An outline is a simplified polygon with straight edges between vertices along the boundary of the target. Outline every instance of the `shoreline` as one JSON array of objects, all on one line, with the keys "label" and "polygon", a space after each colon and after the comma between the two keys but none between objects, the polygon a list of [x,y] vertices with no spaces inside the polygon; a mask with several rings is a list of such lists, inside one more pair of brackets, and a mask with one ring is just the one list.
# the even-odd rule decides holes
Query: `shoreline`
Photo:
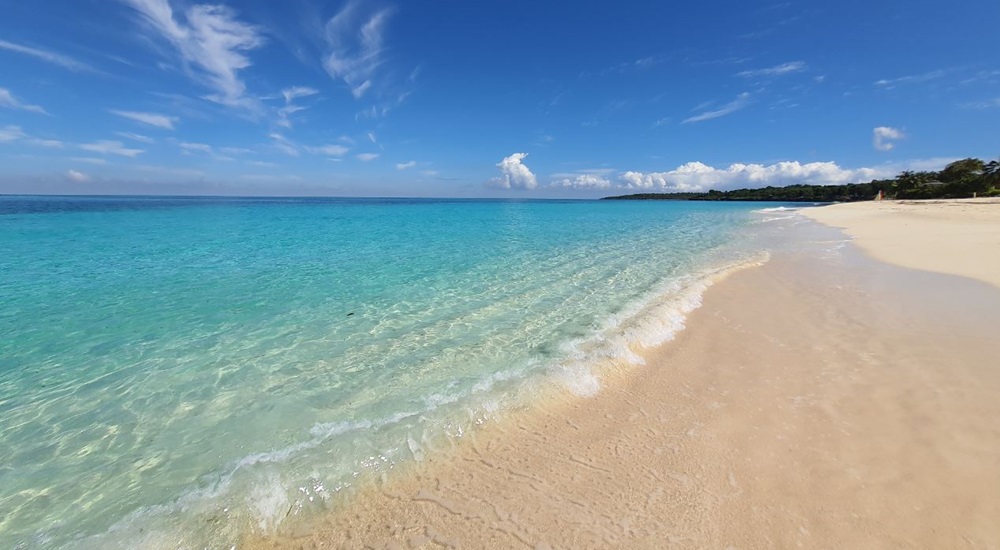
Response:
[{"label": "shoreline", "polygon": [[808,217],[823,224],[840,228],[855,239],[856,244],[876,259],[905,267],[968,277],[986,282],[1000,288],[1000,198],[981,198],[977,199],[952,199],[880,201],[845,203],[800,210]]},{"label": "shoreline", "polygon": [[[742,270],[710,288],[675,341],[643,353],[648,365],[613,372],[599,394],[590,398],[567,398],[493,423],[375,488],[361,492],[353,503],[301,531],[245,541],[248,548],[434,547],[541,548],[622,546],[644,548],[817,546],[896,547],[990,546],[1000,544],[1000,503],[988,490],[1000,484],[995,462],[1000,453],[1000,430],[981,421],[1000,415],[1000,374],[986,368],[1000,352],[988,327],[995,324],[1000,298],[994,288],[958,278],[903,269],[868,259],[849,246],[830,257],[827,249],[805,254],[783,254],[762,267]],[[947,286],[950,294],[926,291]]]}]

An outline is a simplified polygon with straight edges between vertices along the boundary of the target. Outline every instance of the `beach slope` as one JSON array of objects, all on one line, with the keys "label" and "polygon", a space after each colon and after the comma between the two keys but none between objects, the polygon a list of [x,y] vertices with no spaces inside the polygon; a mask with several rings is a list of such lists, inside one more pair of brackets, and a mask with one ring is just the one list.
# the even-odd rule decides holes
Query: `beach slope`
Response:
[{"label": "beach slope", "polygon": [[1000,293],[990,285],[963,278],[895,267],[866,257],[831,229],[821,237],[810,237],[801,250],[777,254],[763,267],[743,270],[712,287],[675,341],[644,353],[648,365],[605,372],[603,390],[593,398],[559,400],[490,424],[401,476],[360,494],[352,504],[305,530],[248,542],[247,547],[332,548],[928,548],[1000,547],[1000,467],[1000,368],[1000,339],[996,339]]},{"label": "beach slope", "polygon": [[824,224],[842,228],[856,240],[856,244],[877,259],[912,268],[971,277],[1000,287],[1000,198],[932,200],[924,201],[886,201],[837,204],[803,211],[807,216]]}]

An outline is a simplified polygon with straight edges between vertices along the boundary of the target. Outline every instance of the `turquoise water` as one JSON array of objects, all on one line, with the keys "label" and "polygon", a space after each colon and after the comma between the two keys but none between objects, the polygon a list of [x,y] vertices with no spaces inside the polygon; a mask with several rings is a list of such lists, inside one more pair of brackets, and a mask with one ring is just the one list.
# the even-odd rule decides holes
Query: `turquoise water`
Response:
[{"label": "turquoise water", "polygon": [[206,199],[0,197],[0,534],[0,541],[23,548],[226,547],[247,532],[270,533],[336,505],[337,497],[367,475],[379,475],[406,461],[419,460],[447,441],[553,390],[588,395],[599,390],[601,361],[642,362],[633,351],[671,338],[714,274],[761,258],[762,244],[752,236],[764,215],[745,205],[669,202]]}]

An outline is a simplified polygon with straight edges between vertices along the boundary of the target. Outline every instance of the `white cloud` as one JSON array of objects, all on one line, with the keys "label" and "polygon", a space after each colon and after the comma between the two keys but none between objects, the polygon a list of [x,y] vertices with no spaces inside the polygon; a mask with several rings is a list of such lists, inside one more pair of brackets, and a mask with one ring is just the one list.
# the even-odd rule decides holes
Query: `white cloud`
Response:
[{"label": "white cloud", "polygon": [[881,171],[869,168],[845,169],[832,162],[815,162],[802,164],[797,161],[786,161],[769,165],[755,164],[733,164],[726,168],[717,168],[698,162],[689,162],[667,172],[644,173],[632,171],[620,174],[619,185],[626,189],[640,191],[677,192],[700,192],[712,189],[721,190],[744,187],[783,186],[793,184],[840,184],[863,181],[887,175]]},{"label": "white cloud", "polygon": [[887,151],[891,150],[896,146],[893,142],[904,138],[905,134],[901,131],[895,128],[882,126],[884,127],[877,127],[873,129],[873,145],[876,150],[883,151]]},{"label": "white cloud", "polygon": [[100,140],[93,143],[83,144],[79,146],[81,149],[102,154],[111,154],[133,158],[145,151],[142,150],[125,148],[122,142],[110,140]]},{"label": "white cloud", "polygon": [[980,109],[1000,108],[1000,97],[998,97],[993,99],[984,101],[970,102],[961,104],[961,106],[965,108]]},{"label": "white cloud", "polygon": [[296,105],[292,102],[298,98],[311,96],[320,93],[313,88],[298,86],[294,86],[289,88],[284,89],[281,93],[285,100],[285,105],[278,109],[278,119],[276,125],[287,128],[291,128],[292,124],[289,116],[300,111],[306,110],[306,106]]},{"label": "white cloud", "polygon": [[34,57],[43,61],[76,71],[82,71],[93,70],[90,66],[64,55],[40,49],[13,43],[4,40],[0,40],[0,49],[11,51]]},{"label": "white cloud", "polygon": [[255,100],[245,97],[246,86],[237,73],[253,65],[245,53],[262,46],[264,42],[261,30],[237,19],[236,12],[226,6],[201,4],[188,7],[181,18],[179,13],[175,14],[169,0],[123,0],[139,12],[146,24],[153,28],[174,47],[192,76],[216,92],[207,98],[230,107],[255,108],[257,104]]},{"label": "white cloud", "polygon": [[68,179],[74,182],[81,183],[89,181],[91,178],[87,175],[81,172],[72,169],[67,171],[66,176]]},{"label": "white cloud", "polygon": [[144,124],[164,129],[173,130],[174,124],[178,119],[174,117],[153,113],[140,112],[116,110],[110,110],[110,112],[118,116]]},{"label": "white cloud", "polygon": [[750,94],[745,92],[738,95],[736,99],[717,109],[705,111],[697,115],[685,119],[682,123],[684,124],[709,120],[725,116],[741,110],[751,103]]},{"label": "white cloud", "polygon": [[35,146],[49,148],[63,148],[65,144],[61,141],[52,139],[43,139],[30,136],[23,131],[19,126],[10,125],[0,128],[0,143],[8,143],[21,140],[25,143]]},{"label": "white cloud", "polygon": [[328,145],[323,145],[315,147],[307,147],[307,149],[310,153],[323,155],[336,157],[340,157],[349,152],[349,148],[341,145],[332,144]]},{"label": "white cloud", "polygon": [[768,77],[779,76],[791,73],[804,71],[807,67],[806,63],[801,61],[793,61],[767,68],[754,70],[747,70],[737,73],[737,76],[744,77]]},{"label": "white cloud", "polygon": [[213,148],[210,145],[201,143],[182,142],[177,145],[183,150],[190,152],[200,152],[209,154],[213,154],[214,152]]},{"label": "white cloud", "polygon": [[609,189],[612,185],[611,181],[602,176],[594,174],[579,174],[572,177],[566,177],[552,181],[550,184],[551,187],[558,187],[570,189]]},{"label": "white cloud", "polygon": [[356,155],[356,158],[364,162],[368,162],[377,159],[380,155],[376,153],[363,153]]},{"label": "white cloud", "polygon": [[502,177],[494,178],[488,183],[493,186],[505,189],[525,189],[529,190],[537,188],[537,178],[522,161],[529,155],[526,153],[515,153],[503,159],[497,166],[502,173]]},{"label": "white cloud", "polygon": [[82,162],[90,164],[99,165],[104,165],[108,164],[107,160],[102,158],[88,157],[74,157],[70,160],[77,162]]},{"label": "white cloud", "polygon": [[876,86],[888,89],[891,89],[900,84],[912,84],[925,82],[942,78],[947,75],[948,71],[939,69],[925,73],[914,75],[909,75],[892,79],[882,79],[875,82]]},{"label": "white cloud", "polygon": [[128,132],[115,132],[115,134],[121,137],[142,143],[147,144],[152,144],[156,142],[153,138],[139,134]]},{"label": "white cloud", "polygon": [[313,88],[301,86],[293,86],[280,91],[285,100],[286,104],[290,103],[294,100],[301,97],[306,97],[317,94],[320,92]]},{"label": "white cloud", "polygon": [[297,147],[289,140],[279,133],[272,133],[268,135],[274,142],[274,146],[281,151],[291,156],[296,157],[300,156],[300,153]]},{"label": "white cloud", "polygon": [[33,138],[29,140],[29,144],[35,145],[40,147],[53,148],[60,149],[64,147],[64,143],[62,141],[50,139],[45,139]]},{"label": "white cloud", "polygon": [[361,13],[360,1],[350,0],[343,9],[328,21],[325,27],[325,37],[329,51],[323,61],[323,65],[328,74],[333,78],[342,80],[347,84],[355,98],[361,98],[373,85],[375,74],[382,63],[384,27],[392,13],[390,9],[382,10],[370,15]]},{"label": "white cloud", "polygon": [[4,127],[0,128],[0,143],[6,143],[15,141],[21,139],[28,137],[19,126],[8,125]]},{"label": "white cloud", "polygon": [[398,163],[396,165],[396,169],[401,171],[404,170],[414,167],[417,165],[417,161],[408,161],[410,162]]},{"label": "white cloud", "polygon": [[19,100],[6,88],[0,88],[0,106],[18,110],[20,110],[42,114],[48,114],[43,108],[37,105],[31,105],[23,103]]}]

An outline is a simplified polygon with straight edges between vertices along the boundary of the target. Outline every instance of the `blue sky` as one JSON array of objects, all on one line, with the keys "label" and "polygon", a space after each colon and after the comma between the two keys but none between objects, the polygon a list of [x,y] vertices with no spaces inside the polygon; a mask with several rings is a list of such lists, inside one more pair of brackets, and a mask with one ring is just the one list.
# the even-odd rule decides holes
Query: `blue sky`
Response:
[{"label": "blue sky", "polygon": [[547,2],[243,0],[48,0],[42,3],[0,0],[0,193],[84,193],[512,197],[591,197],[632,192],[700,190],[795,183],[844,183],[894,175],[904,169],[936,169],[961,156],[1000,156],[1000,58],[996,41],[1000,2],[847,0],[835,2]]}]

